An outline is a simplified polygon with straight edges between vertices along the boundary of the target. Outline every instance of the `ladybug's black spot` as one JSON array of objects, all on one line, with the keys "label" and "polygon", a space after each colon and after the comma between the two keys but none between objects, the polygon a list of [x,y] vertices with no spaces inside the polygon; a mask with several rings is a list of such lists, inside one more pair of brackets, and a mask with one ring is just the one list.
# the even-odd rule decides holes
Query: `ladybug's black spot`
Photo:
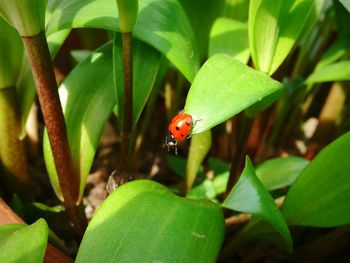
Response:
[{"label": "ladybug's black spot", "polygon": [[184,134],[181,134],[181,137],[184,137]]},{"label": "ladybug's black spot", "polygon": [[177,125],[175,128],[178,132],[180,129]]},{"label": "ladybug's black spot", "polygon": [[190,123],[188,122],[184,123],[188,126],[190,126]]}]

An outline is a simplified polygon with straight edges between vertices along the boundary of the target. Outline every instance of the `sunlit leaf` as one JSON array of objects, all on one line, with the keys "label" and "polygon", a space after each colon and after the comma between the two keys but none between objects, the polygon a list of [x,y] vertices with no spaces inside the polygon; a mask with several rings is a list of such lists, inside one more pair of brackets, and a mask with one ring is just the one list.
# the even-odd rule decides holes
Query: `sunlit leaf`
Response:
[{"label": "sunlit leaf", "polygon": [[349,174],[350,166],[350,150],[350,132],[348,132],[324,148],[310,163],[302,172],[289,190],[282,208],[282,212],[288,223],[294,225],[300,225],[320,227],[332,227],[350,223],[350,201],[350,178]]},{"label": "sunlit leaf", "polygon": [[307,78],[306,83],[308,84],[322,82],[337,81],[341,81],[350,80],[350,61],[348,60],[346,61],[342,61],[331,64],[323,67],[319,69],[314,72]]},{"label": "sunlit leaf", "polygon": [[309,161],[303,158],[294,156],[283,158],[276,158],[265,161],[259,165],[256,169],[256,174],[265,187],[269,190],[273,190],[291,185],[299,175],[300,173],[305,167],[309,162]]},{"label": "sunlit leaf", "polygon": [[218,54],[210,58],[202,67],[196,77],[190,89],[187,97],[184,111],[192,116],[194,120],[199,120],[193,129],[193,134],[199,133],[205,131],[230,118],[250,106],[261,100],[265,97],[283,88],[281,84],[261,72],[256,71],[249,67],[225,54]]},{"label": "sunlit leaf", "polygon": [[165,187],[155,182],[147,180],[136,180],[119,187],[107,198],[95,214],[86,231],[79,249],[76,262],[133,262],[137,263],[148,262],[193,262],[193,260],[200,262],[215,262],[219,252],[225,231],[223,216],[220,208],[211,201],[186,199],[174,195]]},{"label": "sunlit leaf", "polygon": [[18,262],[39,263],[43,262],[48,236],[48,227],[44,219],[40,219],[33,224],[28,226],[14,225],[0,225],[0,248],[1,262]]},{"label": "sunlit leaf", "polygon": [[209,56],[220,53],[225,53],[239,60],[246,65],[250,56],[249,44],[248,37],[248,30],[247,23],[243,23],[232,19],[221,17],[216,20],[213,25],[211,29],[210,35]]},{"label": "sunlit leaf", "polygon": [[[174,0],[139,0],[139,14],[133,32],[134,36],[155,48],[166,56],[180,71],[191,82],[199,68],[199,53],[191,26],[186,15],[178,1]],[[48,35],[62,29],[83,27],[98,28],[115,31],[120,31],[119,27],[118,14],[115,0],[92,0],[86,1],[73,0],[69,1],[65,1],[57,7],[50,19],[48,26]]]},{"label": "sunlit leaf", "polygon": [[314,5],[313,0],[286,0],[282,1],[266,0],[251,0],[249,10],[249,37],[250,47],[254,64],[257,69],[271,75],[276,71],[291,50],[303,29],[306,22],[309,16],[314,10]]}]

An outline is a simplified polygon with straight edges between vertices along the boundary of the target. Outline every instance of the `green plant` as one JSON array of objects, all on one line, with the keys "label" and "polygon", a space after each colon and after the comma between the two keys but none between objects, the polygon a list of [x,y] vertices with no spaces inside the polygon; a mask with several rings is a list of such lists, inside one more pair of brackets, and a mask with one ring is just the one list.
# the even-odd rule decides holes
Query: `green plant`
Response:
[{"label": "green plant", "polygon": [[[350,145],[348,98],[350,30],[343,24],[350,21],[349,6],[346,1],[296,0],[222,0],[218,1],[146,0],[134,1],[94,0],[84,1],[74,0],[30,1],[14,1],[10,4],[0,0],[1,31],[5,32],[1,38],[0,89],[0,158],[4,174],[10,183],[3,187],[8,201],[15,192],[21,197],[12,197],[12,208],[30,222],[42,217],[64,240],[75,240],[79,245],[76,262],[143,262],[147,261],[176,262],[231,262],[247,255],[245,244],[252,241],[254,249],[249,254],[249,261],[271,260],[266,252],[270,242],[281,248],[272,251],[281,261],[290,257],[301,258],[303,239],[295,239],[295,226],[335,228],[313,236],[326,239],[328,235],[347,233],[348,228],[336,228],[350,223],[349,208],[349,149]],[[27,157],[21,139],[25,138],[25,123],[35,95],[33,79],[27,73],[32,70],[45,125],[43,155],[50,182],[57,197],[62,203],[76,234],[73,238],[51,223],[52,218],[59,218],[62,210],[25,203],[36,198],[27,172],[17,172],[12,167],[27,171]],[[86,230],[86,219],[82,209],[90,172],[94,169],[100,171],[99,149],[104,150],[101,140],[106,124],[112,125],[119,139],[108,164],[117,170],[108,179],[108,187],[112,192],[93,216]],[[88,35],[90,40],[100,31],[85,31],[81,28],[94,28],[108,33],[108,40],[94,50],[85,50],[84,45],[72,53],[77,62],[58,87],[51,61],[70,33],[74,36],[81,32],[81,38]],[[167,170],[162,174],[163,162],[161,144],[166,135],[166,119],[182,109],[194,119],[187,159],[185,144],[180,145],[180,156],[169,155],[168,164],[176,173]],[[41,261],[48,236],[46,223],[41,219],[30,226],[5,225],[1,231],[0,248],[6,251],[7,261],[11,261],[14,236],[26,237],[30,231],[37,232],[39,252],[33,262]],[[153,168],[159,171],[159,179],[127,181],[138,178],[146,179],[154,175]],[[337,253],[334,246],[324,252],[327,257]],[[50,240],[65,249],[53,234]],[[308,241],[310,228],[302,228]],[[22,38],[26,54],[17,33],[9,25],[13,26]],[[24,200],[27,189],[31,192],[30,199]],[[151,155],[153,165],[151,170],[147,157]],[[305,129],[316,119],[319,124]],[[139,166],[147,166],[150,176]]]}]

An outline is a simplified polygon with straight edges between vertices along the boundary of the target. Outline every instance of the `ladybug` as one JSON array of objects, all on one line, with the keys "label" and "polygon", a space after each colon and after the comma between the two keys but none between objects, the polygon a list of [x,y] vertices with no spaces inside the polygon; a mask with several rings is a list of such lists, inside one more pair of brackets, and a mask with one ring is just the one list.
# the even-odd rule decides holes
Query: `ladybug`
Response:
[{"label": "ladybug", "polygon": [[174,147],[175,149],[175,153],[177,156],[177,145],[178,141],[182,141],[186,139],[191,137],[190,133],[193,125],[193,120],[191,115],[184,113],[179,113],[172,119],[169,125],[168,129],[168,133],[164,144],[168,147],[169,151],[170,147]]}]

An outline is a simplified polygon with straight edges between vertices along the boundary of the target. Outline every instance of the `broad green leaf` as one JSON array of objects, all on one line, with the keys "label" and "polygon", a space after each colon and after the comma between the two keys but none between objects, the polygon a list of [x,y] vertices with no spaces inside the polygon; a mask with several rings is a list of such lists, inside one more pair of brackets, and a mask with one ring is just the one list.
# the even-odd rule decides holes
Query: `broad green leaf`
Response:
[{"label": "broad green leaf", "polygon": [[225,54],[219,54],[211,57],[202,67],[198,73],[189,91],[185,105],[184,112],[192,115],[194,120],[199,120],[193,129],[192,133],[195,134],[205,131],[228,119],[267,96],[283,88],[280,83],[270,78],[262,72],[256,71]]},{"label": "broad green leaf", "polygon": [[[133,70],[133,126],[136,125],[153,87],[159,67],[161,55],[159,52],[150,46],[134,38],[132,44],[133,60],[132,64]],[[116,32],[113,45],[113,57],[116,87],[118,114],[118,121],[120,130],[122,130],[124,119],[124,90],[123,67],[122,50],[121,37],[119,33]]]},{"label": "broad green leaf", "polygon": [[313,12],[314,6],[313,0],[286,0],[282,1],[266,0],[251,0],[249,10],[249,39],[253,62],[257,69],[270,75],[274,73],[288,55],[303,29],[306,22],[310,14]]},{"label": "broad green leaf", "polygon": [[214,1],[210,0],[179,0],[179,1],[187,15],[188,18],[192,26],[197,42],[200,52],[200,58],[205,59],[208,55],[208,48],[210,28],[212,27],[214,20],[222,14],[224,6],[224,0],[218,0]]},{"label": "broad green leaf", "polygon": [[346,60],[348,61],[342,61],[331,64],[323,67],[319,69],[314,72],[306,79],[306,83],[309,84],[323,82],[335,81],[350,80],[350,60]]},{"label": "broad green leaf", "polygon": [[[59,88],[60,97],[65,117],[68,134],[68,138],[71,148],[73,159],[80,173],[80,197],[82,196],[86,181],[86,178],[90,170],[95,153],[97,149],[99,140],[106,122],[115,104],[112,63],[112,43],[109,43],[97,50],[90,56],[74,68],[72,72],[68,75]],[[44,144],[44,153],[45,161],[49,174],[51,183],[58,197],[62,199],[59,183],[47,135],[45,133]]]},{"label": "broad green leaf", "polygon": [[[199,53],[191,26],[186,15],[177,0],[139,0],[139,14],[132,34],[137,38],[152,46],[165,55],[180,71],[189,81],[192,81],[198,70],[199,64]],[[115,31],[120,31],[117,9],[115,0],[92,0],[88,1],[72,0],[70,1],[65,1],[57,7],[50,19],[48,26],[48,35],[62,29],[83,27],[98,28]]]},{"label": "broad green leaf", "polygon": [[219,53],[224,53],[230,55],[245,64],[248,62],[250,55],[248,36],[248,29],[247,24],[231,19],[223,17],[216,19],[211,29],[210,35],[209,50],[209,57]]},{"label": "broad green leaf", "polygon": [[350,11],[350,1],[348,0],[339,0],[348,11],[349,13]]},{"label": "broad green leaf", "polygon": [[350,173],[349,175],[350,167],[350,150],[350,132],[348,132],[324,148],[310,163],[302,172],[289,190],[283,205],[282,212],[288,224],[321,227],[332,227],[350,223]]},{"label": "broad green leaf", "polygon": [[241,176],[227,197],[224,201],[223,206],[232,210],[249,213],[256,217],[261,218],[272,226],[281,236],[285,244],[290,252],[292,249],[292,241],[290,233],[286,223],[284,220],[282,215],[276,206],[270,194],[257,177],[249,157],[246,157],[246,164]]},{"label": "broad green leaf", "polygon": [[198,134],[193,135],[190,146],[189,151],[187,164],[186,171],[185,188],[186,192],[190,191],[195,180],[199,170],[201,166],[201,164],[208,152],[211,146],[211,132],[209,129],[208,131]]},{"label": "broad green leaf", "polygon": [[137,180],[125,184],[116,189],[104,202],[95,214],[86,231],[79,249],[76,261],[77,263],[100,262],[182,262],[215,262],[221,246],[225,232],[223,215],[220,208],[211,201],[201,200],[193,200],[179,197],[173,194],[165,187],[155,182],[147,180]]},{"label": "broad green leaf", "polygon": [[0,248],[1,262],[7,263],[14,262],[39,263],[43,262],[48,236],[48,227],[44,219],[40,219],[31,225],[21,227],[18,225],[11,226],[5,225],[0,226]]},{"label": "broad green leaf", "polygon": [[23,55],[23,46],[22,41],[18,34],[18,32],[9,25],[0,17],[0,78],[0,88],[6,88],[15,86],[17,77],[19,73],[20,67],[20,62]]},{"label": "broad green leaf", "polygon": [[300,173],[305,167],[309,162],[309,161],[303,158],[294,156],[283,158],[276,158],[265,161],[259,165],[256,169],[256,174],[265,187],[269,190],[273,190],[285,187],[293,184],[293,183]]}]

